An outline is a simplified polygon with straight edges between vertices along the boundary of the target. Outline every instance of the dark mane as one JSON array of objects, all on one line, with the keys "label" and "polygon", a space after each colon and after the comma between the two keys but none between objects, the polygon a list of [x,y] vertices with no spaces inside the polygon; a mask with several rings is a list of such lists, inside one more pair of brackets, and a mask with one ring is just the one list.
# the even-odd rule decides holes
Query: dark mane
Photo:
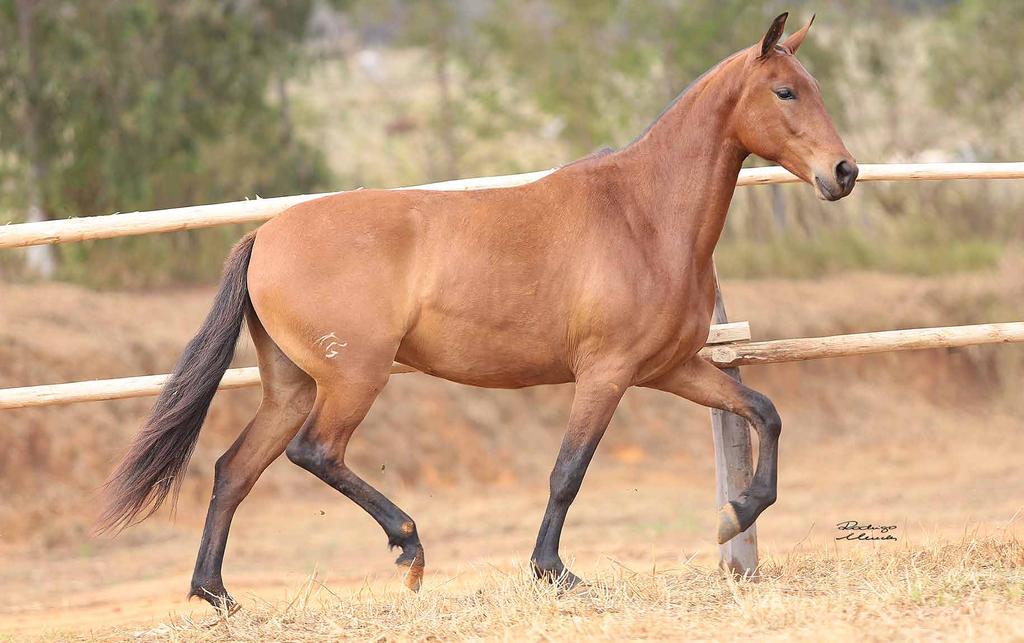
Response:
[{"label": "dark mane", "polygon": [[618,149],[607,146],[578,159],[562,165],[559,169],[570,167],[585,162],[600,159],[633,145],[647,135],[655,125],[687,95],[694,86],[713,72],[742,52],[740,51],[719,62],[689,83],[658,115],[644,130],[625,147]]},{"label": "dark mane", "polygon": [[559,166],[559,169],[565,168],[589,161],[597,160],[632,146],[650,132],[653,127],[687,95],[690,91],[694,87],[713,72],[717,70],[724,64],[744,52],[741,50],[721,61],[689,83],[658,115],[643,131],[626,146],[618,149],[607,146],[578,159]]},{"label": "dark mane", "polygon": [[662,118],[669,112],[697,85],[704,79],[717,70],[725,64],[744,52],[746,50],[740,50],[724,59],[700,75],[688,84],[658,115],[643,131],[643,132],[631,141],[626,147],[630,147],[647,135]]},{"label": "dark mane", "polygon": [[616,149],[608,146],[598,149],[598,150],[576,160],[569,162],[559,167],[560,169],[576,165],[587,161],[596,160],[607,156],[617,151]]}]

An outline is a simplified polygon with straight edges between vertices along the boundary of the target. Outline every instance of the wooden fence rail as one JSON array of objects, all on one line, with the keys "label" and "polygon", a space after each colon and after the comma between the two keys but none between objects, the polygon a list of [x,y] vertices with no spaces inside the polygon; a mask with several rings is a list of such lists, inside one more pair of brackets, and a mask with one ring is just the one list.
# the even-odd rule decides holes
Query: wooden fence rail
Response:
[{"label": "wooden fence rail", "polygon": [[[747,365],[766,364],[919,349],[961,347],[971,345],[1024,342],[1024,322],[1016,322],[887,331],[805,338],[749,342],[750,331],[748,322],[735,322],[712,326],[707,345],[700,353],[722,369]],[[150,396],[157,395],[170,375],[157,375],[0,389],[0,410]],[[259,372],[256,367],[229,369],[218,387],[222,390],[256,386],[260,383]],[[413,368],[395,362],[392,368],[392,374],[416,372]]]},{"label": "wooden fence rail", "polygon": [[[0,409],[24,408],[90,401],[100,401],[157,395],[169,378],[168,374],[75,382],[4,389],[0,389]],[[750,340],[750,323],[743,321],[712,325],[706,344],[711,345]],[[254,367],[228,369],[218,386],[220,390],[240,388],[259,385],[260,381],[258,368]],[[392,367],[392,374],[415,372],[415,369],[396,362]]]},{"label": "wooden fence rail", "polygon": [[767,364],[930,348],[950,348],[999,343],[1024,343],[1024,322],[1008,322],[958,326],[885,331],[817,337],[765,341],[705,348],[701,353],[721,368],[749,365]]},{"label": "wooden fence rail", "polygon": [[[294,205],[335,193],[320,193],[140,212],[94,216],[0,226],[0,248],[21,247],[194,229],[224,224],[265,221]],[[980,179],[1024,179],[1024,162],[1013,163],[866,164],[861,166],[858,182],[912,180]],[[468,190],[510,187],[535,181],[556,170],[552,169],[523,174],[455,180],[400,189]],[[736,184],[742,186],[799,182],[798,178],[781,167],[743,169]]]}]

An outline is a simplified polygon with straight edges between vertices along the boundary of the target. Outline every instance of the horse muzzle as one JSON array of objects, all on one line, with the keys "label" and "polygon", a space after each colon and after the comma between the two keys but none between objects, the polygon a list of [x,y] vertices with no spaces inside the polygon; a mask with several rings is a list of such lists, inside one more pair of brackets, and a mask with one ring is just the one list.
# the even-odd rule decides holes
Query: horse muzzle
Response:
[{"label": "horse muzzle", "polygon": [[858,167],[854,161],[849,159],[843,159],[834,165],[829,176],[823,176],[815,172],[814,181],[816,194],[821,199],[829,201],[836,201],[850,194],[854,188],[859,171]]}]

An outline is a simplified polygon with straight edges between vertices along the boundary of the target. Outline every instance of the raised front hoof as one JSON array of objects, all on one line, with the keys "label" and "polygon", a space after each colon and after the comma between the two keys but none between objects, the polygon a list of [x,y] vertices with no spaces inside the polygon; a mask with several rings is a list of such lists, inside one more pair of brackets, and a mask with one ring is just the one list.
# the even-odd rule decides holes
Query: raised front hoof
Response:
[{"label": "raised front hoof", "polygon": [[217,586],[212,584],[193,584],[188,595],[188,599],[195,597],[201,598],[207,602],[223,616],[230,616],[237,612],[241,606],[230,595],[222,585]]},{"label": "raised front hoof", "polygon": [[737,513],[735,505],[730,500],[720,509],[718,517],[718,543],[723,544],[740,534],[743,530],[741,526],[740,519]]},{"label": "raised front hoof", "polygon": [[421,545],[417,544],[404,548],[402,554],[394,561],[397,566],[406,568],[404,582],[407,588],[417,593],[421,587],[423,579],[425,566],[425,560],[424,551]]},{"label": "raised front hoof", "polygon": [[553,565],[542,565],[534,561],[531,564],[535,575],[538,580],[549,582],[561,591],[566,591],[585,586],[585,582],[561,564]]}]

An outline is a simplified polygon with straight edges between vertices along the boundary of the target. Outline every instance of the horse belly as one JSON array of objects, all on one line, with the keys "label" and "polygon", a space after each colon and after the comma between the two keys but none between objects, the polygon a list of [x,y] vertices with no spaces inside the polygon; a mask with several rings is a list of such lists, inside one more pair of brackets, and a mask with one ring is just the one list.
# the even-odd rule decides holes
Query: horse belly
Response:
[{"label": "horse belly", "polygon": [[424,313],[403,339],[396,357],[397,361],[429,374],[463,384],[492,388],[515,388],[572,381],[573,376],[559,347],[562,343],[554,335],[543,332],[542,327],[532,324],[514,326],[483,319],[474,320],[454,319],[448,315]]}]

